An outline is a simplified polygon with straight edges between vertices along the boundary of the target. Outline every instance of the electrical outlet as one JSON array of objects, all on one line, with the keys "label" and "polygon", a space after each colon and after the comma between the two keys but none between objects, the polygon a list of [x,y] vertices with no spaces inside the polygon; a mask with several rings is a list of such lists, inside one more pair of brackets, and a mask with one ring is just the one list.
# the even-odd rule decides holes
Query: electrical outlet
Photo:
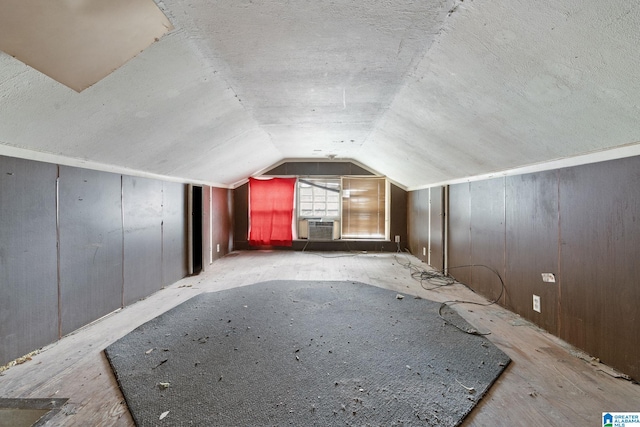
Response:
[{"label": "electrical outlet", "polygon": [[534,294],[533,297],[533,310],[539,313],[541,312],[541,305],[540,296]]},{"label": "electrical outlet", "polygon": [[554,283],[556,282],[555,275],[552,273],[541,273],[543,282]]},{"label": "electrical outlet", "polygon": [[426,247],[423,247],[423,252],[422,250],[423,256],[426,256]]},{"label": "electrical outlet", "polygon": [[395,238],[395,243],[400,243],[400,235],[396,235]]},{"label": "electrical outlet", "polygon": [[220,244],[217,244],[216,247],[217,252],[220,252]]}]

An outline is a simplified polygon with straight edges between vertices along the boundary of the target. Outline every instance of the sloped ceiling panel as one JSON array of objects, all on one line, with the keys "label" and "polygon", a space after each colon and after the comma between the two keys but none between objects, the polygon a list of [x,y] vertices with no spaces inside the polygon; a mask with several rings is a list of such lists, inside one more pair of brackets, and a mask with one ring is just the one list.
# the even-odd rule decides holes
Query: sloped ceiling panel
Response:
[{"label": "sloped ceiling panel", "polygon": [[166,3],[176,20],[189,28],[199,30],[194,36],[208,43],[210,57],[223,66],[222,71],[246,109],[270,136],[273,143],[287,158],[325,157],[332,154],[345,158],[355,156],[377,122],[391,104],[407,73],[415,67],[437,34],[452,3],[444,0],[417,2],[411,0],[381,1],[331,1],[303,0],[280,2],[258,0],[220,1],[199,0],[179,1]]},{"label": "sloped ceiling panel", "polygon": [[142,171],[225,185],[241,180],[266,164],[277,162],[282,156],[265,133],[244,109],[231,89],[178,33],[172,33],[150,47],[120,69],[97,84],[79,94],[75,93],[5,55],[0,55],[0,88],[3,98],[0,108],[0,144],[13,146]]},{"label": "sloped ceiling panel", "polygon": [[382,170],[409,187],[484,174],[610,148],[640,141],[640,97],[640,81],[636,76],[640,65],[639,42],[640,6],[626,2],[542,1],[533,6],[528,1],[482,2],[462,3],[452,15],[442,33],[398,94],[392,106],[358,155],[358,159],[376,169]]},{"label": "sloped ceiling panel", "polygon": [[640,4],[621,0],[542,0],[532,3],[524,0],[332,1],[291,0],[283,3],[263,0],[167,0],[157,5],[176,28],[104,79],[78,94],[0,52],[0,149],[15,147],[184,179],[231,185],[283,159],[353,159],[411,189],[637,143],[640,139],[640,81],[635,77],[640,66]]}]

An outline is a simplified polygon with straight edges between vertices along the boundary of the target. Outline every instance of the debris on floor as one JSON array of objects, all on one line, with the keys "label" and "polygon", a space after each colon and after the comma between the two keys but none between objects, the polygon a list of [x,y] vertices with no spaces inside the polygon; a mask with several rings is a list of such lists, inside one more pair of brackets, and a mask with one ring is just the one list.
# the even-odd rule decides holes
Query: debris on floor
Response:
[{"label": "debris on floor", "polygon": [[36,355],[41,352],[41,349],[39,349],[29,353],[10,362],[3,366],[0,366],[0,374],[5,371],[9,369],[11,367],[25,363],[32,360],[32,357]]},{"label": "debris on floor", "polygon": [[155,369],[162,365],[168,361],[168,359],[164,359],[160,361],[157,365],[152,368]]},{"label": "debris on floor", "polygon": [[466,386],[456,379],[455,380],[456,382],[464,388],[471,394],[475,393],[476,391],[474,387],[470,387]]}]

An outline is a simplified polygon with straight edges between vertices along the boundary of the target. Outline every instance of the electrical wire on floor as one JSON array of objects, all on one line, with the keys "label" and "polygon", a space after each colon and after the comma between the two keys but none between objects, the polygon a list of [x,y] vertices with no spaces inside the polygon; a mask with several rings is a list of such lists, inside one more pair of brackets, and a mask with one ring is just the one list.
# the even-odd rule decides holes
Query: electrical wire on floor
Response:
[{"label": "electrical wire on floor", "polygon": [[360,255],[360,252],[356,252],[351,249],[347,240],[343,241],[346,245],[349,252],[348,254],[345,254],[330,256],[315,252],[310,252],[306,251],[308,244],[309,246],[310,240],[307,240],[307,241],[301,251],[310,254],[325,258],[335,258],[350,257],[354,257]]},{"label": "electrical wire on floor", "polygon": [[[314,252],[308,252],[307,247],[311,240],[307,240],[301,251],[310,254],[318,256],[325,258],[331,258],[352,257],[369,253],[366,250],[362,251],[358,251],[351,248],[348,240],[341,240],[346,246],[349,253],[340,255],[330,256]],[[384,253],[384,247],[382,244],[380,248],[380,253]],[[398,253],[400,251],[400,244],[398,241],[397,246]]]},{"label": "electrical wire on floor", "polygon": [[[441,314],[444,307],[450,307],[456,304],[471,304],[485,307],[490,306],[498,302],[503,296],[505,289],[505,284],[499,272],[491,267],[483,264],[470,264],[468,265],[464,265],[448,267],[448,270],[460,268],[472,268],[477,267],[486,269],[496,275],[500,282],[500,291],[498,296],[494,299],[486,303],[482,303],[464,300],[451,300],[442,302],[438,311],[439,317],[449,324],[464,332],[474,335],[479,335],[481,336],[490,334],[490,332],[482,333],[474,329],[468,330],[457,325],[449,321]],[[462,284],[474,293],[476,292],[468,286],[464,284]],[[457,281],[456,281],[458,283],[462,283]]]},{"label": "electrical wire on floor", "polygon": [[[505,290],[505,284],[499,272],[493,268],[483,264],[474,264],[451,266],[444,270],[425,270],[412,264],[410,260],[406,263],[402,263],[398,258],[396,253],[395,258],[398,263],[411,271],[411,277],[420,282],[422,288],[426,290],[433,290],[458,283],[475,293],[475,291],[463,283],[456,280],[452,275],[448,274],[448,271],[463,268],[482,268],[488,270],[498,277],[500,284],[500,291],[498,296],[494,299],[486,303],[482,303],[464,300],[451,300],[442,302],[438,310],[439,317],[446,323],[455,327],[463,332],[473,335],[478,335],[482,336],[491,334],[490,332],[482,333],[474,329],[469,329],[455,324],[443,316],[443,309],[458,304],[471,304],[481,306],[489,306],[498,302],[504,294]],[[425,287],[424,282],[426,282],[434,286]],[[398,253],[401,253],[399,249],[398,244]]]},{"label": "electrical wire on floor", "polygon": [[[407,258],[407,262],[403,263],[398,257],[398,254],[404,254],[400,250],[400,246],[398,243],[398,250],[394,256],[397,263],[411,271],[411,277],[415,280],[419,281],[421,286],[425,290],[434,290],[445,286],[449,286],[457,283],[455,279],[444,274],[444,271],[430,270],[426,270],[415,265]],[[425,286],[425,282],[430,284],[431,286],[427,287]]]}]

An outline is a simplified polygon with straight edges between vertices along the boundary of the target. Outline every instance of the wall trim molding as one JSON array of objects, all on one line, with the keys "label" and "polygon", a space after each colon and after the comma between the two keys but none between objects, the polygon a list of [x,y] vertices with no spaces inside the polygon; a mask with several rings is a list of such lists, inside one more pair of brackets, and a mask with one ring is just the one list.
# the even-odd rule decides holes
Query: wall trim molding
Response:
[{"label": "wall trim molding", "polygon": [[204,185],[228,189],[233,187],[223,184],[194,180],[182,177],[178,177],[159,174],[113,165],[81,159],[50,153],[19,148],[4,144],[0,141],[0,155],[10,157],[49,163],[59,165],[69,166],[138,177],[156,179],[164,181],[183,183],[190,183],[198,185]]},{"label": "wall trim molding", "polygon": [[450,185],[496,178],[508,176],[519,175],[577,166],[636,156],[640,155],[640,142],[633,143],[610,149],[599,150],[576,156],[558,159],[554,160],[495,172],[439,182],[408,188],[407,191],[412,191],[426,189],[432,187]]}]

